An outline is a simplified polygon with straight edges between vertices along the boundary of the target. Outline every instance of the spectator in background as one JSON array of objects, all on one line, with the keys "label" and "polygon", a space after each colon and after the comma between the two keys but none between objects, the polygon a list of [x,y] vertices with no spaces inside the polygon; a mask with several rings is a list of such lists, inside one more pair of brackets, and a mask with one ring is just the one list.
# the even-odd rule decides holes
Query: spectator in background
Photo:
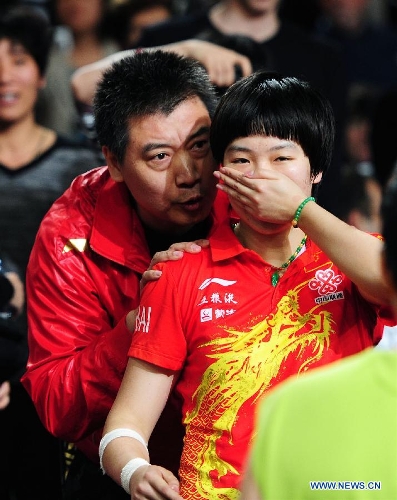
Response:
[{"label": "spectator in background", "polygon": [[344,169],[352,169],[356,168],[361,171],[362,169],[369,170],[374,174],[373,155],[371,139],[373,128],[373,115],[376,104],[376,100],[372,92],[367,89],[362,89],[349,99],[347,117],[344,136]]},{"label": "spectator in background", "polygon": [[70,79],[73,72],[80,67],[98,60],[119,50],[118,44],[108,36],[105,26],[106,18],[108,14],[109,0],[54,0],[54,12],[52,16],[56,25],[53,44],[50,52],[46,76],[47,84],[42,90],[37,108],[37,118],[40,124],[52,128],[57,132],[75,140],[84,141],[85,137],[80,128],[79,116],[76,109],[70,84]]},{"label": "spectator in background", "polygon": [[349,96],[354,94],[356,90],[363,87],[373,91],[376,95],[384,91],[397,82],[397,34],[386,22],[379,24],[372,20],[370,16],[370,0],[318,0],[323,14],[318,17],[314,30],[315,34],[326,40],[333,41],[341,47],[347,70],[347,76],[349,88]]},{"label": "spectator in background", "polygon": [[144,47],[156,46],[194,37],[206,40],[227,47],[243,54],[250,58],[254,69],[263,69],[274,70],[286,76],[296,76],[307,80],[325,94],[330,100],[336,116],[337,130],[333,163],[322,185],[319,195],[319,202],[332,211],[335,210],[342,157],[342,135],[344,130],[346,97],[347,93],[345,68],[340,54],[333,46],[326,42],[321,42],[306,34],[303,30],[289,22],[284,22],[279,15],[280,0],[270,0],[266,2],[257,2],[253,0],[225,0],[217,2],[208,10],[175,18],[145,30],[138,44]]},{"label": "spectator in background", "polygon": [[379,98],[374,108],[371,124],[372,125],[370,140],[372,151],[375,174],[382,186],[385,187],[391,175],[397,164],[397,83],[392,88],[382,94]]},{"label": "spectator in background", "polygon": [[[343,172],[339,192],[339,202],[336,216],[347,223],[359,229],[367,232],[376,233],[381,232],[381,207],[383,190],[381,185],[375,176],[372,165],[368,163],[362,163],[353,167],[345,168]],[[383,349],[390,348],[397,345],[397,326],[390,326],[386,325],[384,329],[382,338],[376,347]]]},{"label": "spectator in background", "polygon": [[381,230],[381,223],[380,210],[382,198],[382,189],[377,179],[373,176],[372,171],[362,171],[358,168],[346,169],[342,175],[339,196],[339,201],[337,213],[338,217],[347,223],[363,231],[374,233],[379,233]]},{"label": "spectator in background", "polygon": [[[308,500],[330,500],[342,497],[346,500],[388,500],[397,498],[397,343],[392,350],[369,349],[330,367],[319,369],[297,380],[288,381],[267,395],[261,404],[257,422],[257,430],[242,490],[241,500],[303,499]],[[390,301],[397,322],[397,176],[390,183],[384,196],[382,212],[384,238],[383,265],[384,281],[390,286]],[[326,481],[336,484],[337,488],[324,488]],[[323,483],[323,488],[310,486],[315,481]],[[338,493],[335,489],[344,490],[342,495]]]},{"label": "spectator in background", "polygon": [[122,49],[129,49],[137,46],[137,43],[140,38],[143,29],[171,18],[173,15],[172,0],[126,0],[116,3],[113,7],[111,13],[111,33],[114,39]]},{"label": "spectator in background", "polygon": [[[10,319],[20,314],[24,306],[24,286],[19,275],[14,269],[10,269],[4,259],[0,259],[0,411],[7,407],[10,401],[11,385],[11,380],[17,375],[21,365],[25,361],[21,347],[22,336],[13,330],[10,324]],[[1,498],[7,499],[9,493],[2,477],[0,488]]]},{"label": "spectator in background", "polygon": [[[48,53],[51,43],[51,27],[46,17],[33,7],[17,6],[1,10],[0,22],[0,228],[2,251],[11,257],[21,276],[25,275],[29,255],[41,220],[52,204],[77,174],[81,173],[99,159],[95,153],[60,136],[53,130],[39,125],[35,119],[34,111],[40,89],[45,85],[45,73]],[[60,465],[60,443],[45,430],[28,395],[18,380],[25,370],[28,354],[26,309],[20,315],[9,319],[6,326],[20,342],[20,358],[11,389],[11,402],[0,415],[0,422],[4,430],[3,435],[0,472],[1,476],[0,487],[12,489],[3,498],[13,494],[12,499],[23,500],[34,498],[53,500],[60,497],[61,476]]]}]

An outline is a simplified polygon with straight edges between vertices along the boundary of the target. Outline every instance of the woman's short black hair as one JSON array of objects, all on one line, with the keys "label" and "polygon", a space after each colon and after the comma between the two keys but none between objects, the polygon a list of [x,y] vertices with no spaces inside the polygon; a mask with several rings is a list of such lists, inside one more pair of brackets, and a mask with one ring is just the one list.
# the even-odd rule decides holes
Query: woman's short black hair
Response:
[{"label": "woman's short black hair", "polygon": [[306,82],[294,77],[284,77],[274,72],[260,70],[232,85],[221,98],[214,116],[211,129],[211,147],[216,160],[221,164],[226,149],[231,142],[237,138],[255,135],[273,136],[282,139],[292,140],[300,145],[310,162],[312,177],[327,170],[332,158],[335,129],[333,110],[328,100],[319,92]]},{"label": "woman's short black hair", "polygon": [[52,41],[52,28],[48,18],[38,9],[32,6],[18,4],[10,7],[0,8],[0,39],[7,38],[22,45],[26,50],[35,60],[39,68],[40,74],[43,76],[46,70],[49,52]]}]

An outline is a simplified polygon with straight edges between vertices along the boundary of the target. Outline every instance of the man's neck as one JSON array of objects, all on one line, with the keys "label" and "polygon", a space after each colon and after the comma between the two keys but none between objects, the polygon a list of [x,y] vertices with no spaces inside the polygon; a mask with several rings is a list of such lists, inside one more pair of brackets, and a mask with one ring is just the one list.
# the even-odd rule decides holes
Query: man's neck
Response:
[{"label": "man's neck", "polygon": [[197,224],[187,231],[183,233],[178,233],[174,234],[170,233],[163,233],[145,226],[143,225],[147,242],[151,256],[153,256],[156,252],[166,250],[174,243],[179,242],[188,242],[207,238],[212,224],[212,217],[210,216],[203,221]]},{"label": "man's neck", "polygon": [[263,42],[273,37],[278,32],[280,25],[280,21],[278,15],[277,10],[273,9],[265,10],[259,13],[250,12],[245,8],[236,0],[230,0],[217,3],[210,11],[209,18],[216,28],[222,33],[228,35],[244,35],[258,42]]}]

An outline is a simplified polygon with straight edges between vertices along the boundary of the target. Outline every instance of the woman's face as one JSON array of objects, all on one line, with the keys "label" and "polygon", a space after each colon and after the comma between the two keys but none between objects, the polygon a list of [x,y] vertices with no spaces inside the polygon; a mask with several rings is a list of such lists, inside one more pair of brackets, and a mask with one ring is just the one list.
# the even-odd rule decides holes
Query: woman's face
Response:
[{"label": "woman's face", "polygon": [[22,120],[26,117],[30,117],[34,112],[34,108],[38,97],[39,90],[45,86],[45,79],[40,73],[37,62],[21,43],[12,40],[8,38],[2,38],[0,41],[0,122],[3,124]]},{"label": "woman's face", "polygon": [[60,23],[69,27],[75,33],[87,31],[96,30],[101,22],[104,11],[104,4],[103,0],[57,0],[56,6],[57,10],[57,16]]}]

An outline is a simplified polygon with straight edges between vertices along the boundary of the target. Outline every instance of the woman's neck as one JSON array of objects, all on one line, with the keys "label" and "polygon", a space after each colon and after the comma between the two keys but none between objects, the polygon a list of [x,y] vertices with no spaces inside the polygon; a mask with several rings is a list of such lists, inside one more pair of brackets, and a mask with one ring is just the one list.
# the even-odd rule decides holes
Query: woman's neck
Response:
[{"label": "woman's neck", "polygon": [[299,228],[294,228],[290,225],[287,225],[284,230],[267,234],[264,234],[254,230],[243,222],[241,222],[235,226],[234,233],[244,247],[254,251],[261,256],[264,261],[274,267],[280,267],[292,256],[301,243],[305,235]]},{"label": "woman's neck", "polygon": [[104,54],[101,42],[96,33],[92,31],[88,32],[85,32],[74,34],[74,45],[70,55],[72,65],[77,68],[81,67],[81,66],[95,62],[104,57]]},{"label": "woman's neck", "polygon": [[0,163],[12,170],[16,170],[26,165],[42,154],[46,150],[55,142],[56,138],[55,132],[49,129],[43,127],[36,123],[32,117],[9,125],[4,124],[0,124]]}]

